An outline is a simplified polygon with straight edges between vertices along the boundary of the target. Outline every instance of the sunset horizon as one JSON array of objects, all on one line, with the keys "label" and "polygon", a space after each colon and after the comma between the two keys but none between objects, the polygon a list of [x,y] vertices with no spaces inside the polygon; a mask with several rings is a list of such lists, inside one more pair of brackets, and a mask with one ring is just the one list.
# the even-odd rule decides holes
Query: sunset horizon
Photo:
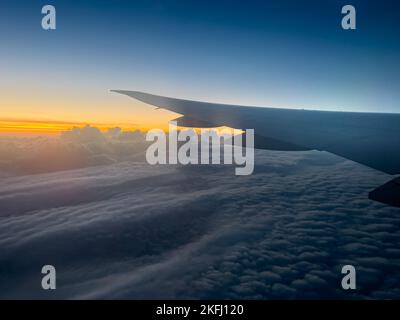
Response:
[{"label": "sunset horizon", "polygon": [[[97,127],[100,131],[105,132],[113,128],[119,128],[124,131],[133,131],[137,130],[142,131],[147,131],[150,127],[141,126],[134,123],[124,123],[120,122],[116,123],[105,123],[70,121],[50,120],[28,119],[0,119],[0,135],[24,135],[28,136],[33,135],[56,135],[66,131],[69,131],[76,127],[81,128],[87,126]],[[167,125],[160,125],[163,129]]]}]

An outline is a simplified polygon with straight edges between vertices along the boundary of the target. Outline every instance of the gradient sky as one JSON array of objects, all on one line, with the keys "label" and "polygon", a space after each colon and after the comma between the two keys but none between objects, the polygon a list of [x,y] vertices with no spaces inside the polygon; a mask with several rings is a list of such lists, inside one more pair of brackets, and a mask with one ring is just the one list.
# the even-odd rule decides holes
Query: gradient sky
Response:
[{"label": "gradient sky", "polygon": [[[107,89],[129,89],[188,99],[248,105],[331,110],[387,112],[400,112],[400,36],[400,1],[321,0],[225,1],[221,0],[207,1],[155,1],[151,0],[135,1],[38,1],[2,0],[0,4],[0,93],[0,120],[9,124],[0,131],[12,131],[12,127],[32,121],[76,123],[146,127],[156,126],[171,118],[170,113],[160,110],[156,111],[124,96],[109,93]],[[41,27],[41,7],[46,4],[53,4],[57,10],[57,31],[44,31]],[[341,7],[346,4],[353,4],[357,10],[357,31],[341,30]]]}]

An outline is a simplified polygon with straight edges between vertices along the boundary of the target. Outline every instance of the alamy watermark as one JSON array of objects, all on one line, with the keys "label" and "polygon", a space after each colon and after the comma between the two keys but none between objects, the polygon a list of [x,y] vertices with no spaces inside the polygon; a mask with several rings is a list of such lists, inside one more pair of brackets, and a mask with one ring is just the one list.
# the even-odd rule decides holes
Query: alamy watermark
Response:
[{"label": "alamy watermark", "polygon": [[345,16],[343,16],[341,24],[343,29],[346,30],[355,30],[356,28],[356,10],[354,6],[350,5],[346,5],[342,7],[342,14],[345,14]]},{"label": "alamy watermark", "polygon": [[[235,164],[240,167],[235,168],[235,175],[249,175],[253,173],[254,167],[254,129],[247,129],[243,135],[243,130],[231,129],[227,129],[220,131],[205,129],[201,129],[199,134],[193,129],[177,131],[177,122],[170,121],[168,133],[160,129],[153,129],[147,132],[146,137],[146,141],[154,141],[147,149],[146,154],[146,161],[151,165],[160,164],[180,164],[184,165],[191,164]],[[221,149],[223,149],[223,155],[221,158]],[[242,140],[245,134],[245,141]]]},{"label": "alamy watermark", "polygon": [[52,5],[45,5],[44,7],[43,5],[41,12],[44,16],[42,17],[41,24],[43,30],[55,30],[56,28],[56,10],[54,6]]},{"label": "alamy watermark", "polygon": [[44,275],[41,282],[42,289],[47,290],[55,290],[56,288],[56,270],[54,266],[52,265],[44,265],[42,268],[41,273],[44,274]]},{"label": "alamy watermark", "polygon": [[[43,30],[56,30],[56,10],[55,6],[47,4],[43,6],[41,12],[44,16],[42,18],[41,25]],[[341,13],[345,16],[343,16],[341,21],[341,25],[344,30],[356,30],[356,8],[352,5],[346,5],[342,7]]]}]

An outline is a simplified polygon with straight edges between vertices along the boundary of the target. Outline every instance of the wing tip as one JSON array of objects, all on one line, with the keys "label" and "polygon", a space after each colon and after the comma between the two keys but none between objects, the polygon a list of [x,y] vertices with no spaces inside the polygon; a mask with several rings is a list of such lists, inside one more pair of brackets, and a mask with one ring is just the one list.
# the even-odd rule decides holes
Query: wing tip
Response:
[{"label": "wing tip", "polygon": [[118,93],[127,95],[134,94],[144,94],[143,92],[127,90],[115,89],[109,89],[108,91],[111,93]]}]

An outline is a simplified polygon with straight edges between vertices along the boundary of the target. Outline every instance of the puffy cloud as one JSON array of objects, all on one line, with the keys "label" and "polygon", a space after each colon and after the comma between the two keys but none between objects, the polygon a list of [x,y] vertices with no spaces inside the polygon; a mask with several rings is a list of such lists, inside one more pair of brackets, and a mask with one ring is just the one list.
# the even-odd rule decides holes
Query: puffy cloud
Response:
[{"label": "puffy cloud", "polygon": [[[79,127],[75,127],[69,131],[63,132],[61,136],[62,139],[69,140],[76,142],[89,143],[103,142],[105,141],[105,137],[104,136],[98,128],[90,126],[91,125],[85,125],[87,126],[81,128]],[[111,133],[115,133],[115,130],[111,130]]]},{"label": "puffy cloud", "polygon": [[82,128],[75,127],[69,131],[65,132],[58,137],[40,137],[32,138],[10,137],[2,137],[0,140],[0,152],[2,155],[0,162],[0,175],[4,176],[33,174],[88,167],[93,166],[104,165],[136,158],[140,159],[144,158],[143,151],[147,144],[144,138],[144,134],[140,131],[124,132],[119,128],[111,128],[104,134],[97,128],[88,125]]}]

